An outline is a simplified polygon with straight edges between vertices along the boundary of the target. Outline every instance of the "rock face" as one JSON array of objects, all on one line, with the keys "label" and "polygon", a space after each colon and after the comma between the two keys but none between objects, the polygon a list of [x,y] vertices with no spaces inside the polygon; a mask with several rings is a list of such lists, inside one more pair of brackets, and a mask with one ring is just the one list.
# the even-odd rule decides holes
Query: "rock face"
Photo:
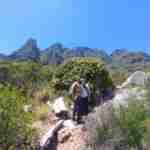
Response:
[{"label": "rock face", "polygon": [[63,62],[64,60],[64,55],[65,49],[61,43],[56,43],[54,44],[48,48],[41,52],[41,56],[40,57],[42,64],[59,64]]},{"label": "rock face", "polygon": [[105,61],[108,62],[112,61],[111,60],[110,56],[104,51],[100,49],[93,49],[86,47],[76,47],[71,49],[67,51],[66,50],[65,57],[65,58],[76,57],[99,57]]},{"label": "rock face", "polygon": [[86,47],[67,48],[65,48],[61,43],[57,43],[55,44],[54,44],[45,50],[41,52],[41,62],[44,64],[60,64],[62,63],[67,59],[74,57],[99,57],[105,61],[108,62],[112,61],[111,60],[110,56],[102,50],[98,49],[93,49]]},{"label": "rock face", "polygon": [[52,44],[52,45],[42,51],[38,48],[36,40],[32,38],[31,38],[27,40],[27,41],[23,46],[10,55],[8,56],[2,55],[4,54],[0,54],[0,60],[10,59],[11,60],[34,60],[39,61],[39,59],[42,64],[60,64],[64,62],[67,59],[74,57],[98,57],[100,58],[110,65],[113,64],[124,64],[133,65],[137,67],[136,65],[145,66],[150,66],[150,55],[143,52],[131,52],[126,49],[117,49],[113,51],[111,55],[108,55],[104,50],[97,48],[91,48],[79,46],[80,47],[68,48],[63,46],[63,44],[59,43]]},{"label": "rock face", "polygon": [[43,64],[45,65],[50,64],[60,64],[64,62],[64,61],[73,57],[97,57],[102,59],[108,66],[113,68],[114,67],[119,68],[121,65],[121,69],[123,67],[127,67],[129,72],[133,72],[137,70],[143,70],[143,68],[149,68],[150,64],[150,55],[146,53],[142,52],[133,52],[129,51],[126,49],[117,49],[113,51],[111,55],[107,54],[104,50],[98,48],[94,48],[84,47],[80,46],[72,48],[64,47],[64,45],[60,43],[56,43],[43,50],[41,50],[38,48],[36,40],[32,38],[31,38],[27,40],[27,41],[22,47],[18,49],[10,55],[6,56],[2,54],[0,54],[0,60],[31,60],[38,61]]},{"label": "rock face", "polygon": [[129,52],[128,50],[124,49],[116,49],[116,51],[115,49],[111,55],[113,61],[117,61],[119,62],[131,64],[140,63],[145,63],[150,61],[150,55],[147,54],[143,52]]},{"label": "rock face", "polygon": [[[128,104],[128,100],[137,99],[135,100],[140,100],[145,96],[146,92],[143,88],[142,90],[141,87],[145,85],[145,84],[148,79],[148,78],[147,74],[141,71],[137,71],[134,73],[121,85],[116,93],[116,94],[112,101],[115,107],[122,105],[126,105]],[[134,87],[132,86],[133,84],[134,86]],[[128,87],[131,86],[131,88]]]},{"label": "rock face", "polygon": [[40,55],[40,50],[38,49],[36,40],[31,38],[32,39],[28,39],[27,41],[21,48],[17,50],[9,56],[10,59],[23,60],[32,60],[39,61]]},{"label": "rock face", "polygon": [[147,77],[146,73],[145,73],[141,71],[137,71],[131,75],[121,86],[123,88],[129,85],[135,85],[140,86],[144,86],[146,82],[148,77]]}]

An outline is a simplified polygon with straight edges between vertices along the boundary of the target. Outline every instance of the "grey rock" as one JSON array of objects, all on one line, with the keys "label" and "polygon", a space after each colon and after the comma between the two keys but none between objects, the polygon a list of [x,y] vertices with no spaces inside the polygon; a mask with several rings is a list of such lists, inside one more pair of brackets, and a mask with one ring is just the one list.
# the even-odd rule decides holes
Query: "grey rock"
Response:
[{"label": "grey rock", "polygon": [[129,85],[135,85],[140,86],[144,86],[148,78],[146,73],[141,71],[137,71],[131,75],[121,86],[123,88],[128,86]]}]

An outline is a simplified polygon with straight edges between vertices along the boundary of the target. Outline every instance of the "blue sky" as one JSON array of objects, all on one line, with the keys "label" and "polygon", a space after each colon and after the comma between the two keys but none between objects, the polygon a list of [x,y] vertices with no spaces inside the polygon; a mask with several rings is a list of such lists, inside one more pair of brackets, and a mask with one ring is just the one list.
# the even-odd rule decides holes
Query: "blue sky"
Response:
[{"label": "blue sky", "polygon": [[113,49],[118,48],[127,48],[131,50],[142,50],[147,52],[150,51],[150,0],[0,0],[0,51],[7,54],[20,47],[28,38],[32,37],[37,39],[39,47],[43,49],[47,47],[51,44],[56,42],[60,42],[69,47],[80,46],[86,46],[94,48],[102,48],[109,52]]}]

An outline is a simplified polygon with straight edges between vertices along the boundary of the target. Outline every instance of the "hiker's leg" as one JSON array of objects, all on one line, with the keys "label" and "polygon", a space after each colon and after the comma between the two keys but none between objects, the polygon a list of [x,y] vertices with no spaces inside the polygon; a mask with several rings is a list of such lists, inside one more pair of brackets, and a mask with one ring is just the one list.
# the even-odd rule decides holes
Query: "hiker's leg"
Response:
[{"label": "hiker's leg", "polygon": [[89,112],[89,106],[88,97],[85,98],[86,103],[85,101],[86,105],[86,111],[85,109],[86,116]]},{"label": "hiker's leg", "polygon": [[79,111],[77,114],[77,122],[78,124],[81,123],[82,117],[81,113]]},{"label": "hiker's leg", "polygon": [[75,121],[76,115],[77,111],[76,113],[76,106],[74,102],[73,113],[72,119]]},{"label": "hiker's leg", "polygon": [[81,105],[82,116],[83,115],[87,115],[88,113],[88,97],[84,97],[86,98],[82,98]]},{"label": "hiker's leg", "polygon": [[78,108],[78,103],[79,103],[77,98],[74,102],[73,113],[73,120],[75,121],[77,116]]},{"label": "hiker's leg", "polygon": [[77,123],[80,123],[82,119],[83,111],[83,107],[82,109],[83,103],[82,104],[83,100],[81,97],[78,99],[78,104],[77,117]]}]

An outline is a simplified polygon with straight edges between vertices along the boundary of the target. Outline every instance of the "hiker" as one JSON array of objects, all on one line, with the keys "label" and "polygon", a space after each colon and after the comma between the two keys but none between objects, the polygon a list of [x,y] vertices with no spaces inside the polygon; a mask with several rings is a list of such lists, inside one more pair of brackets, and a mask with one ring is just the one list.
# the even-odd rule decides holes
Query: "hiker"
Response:
[{"label": "hiker", "polygon": [[[79,124],[82,120],[82,116],[84,115],[87,115],[88,113],[88,98],[90,94],[90,93],[89,89],[88,84],[86,84],[84,79],[80,79],[79,81],[75,81],[72,85],[70,89],[70,93],[72,96],[74,104],[73,111],[73,120],[77,121]],[[77,116],[77,120],[76,118]]]},{"label": "hiker", "polygon": [[73,120],[76,121],[78,122],[76,123],[80,123],[81,119],[82,112],[81,107],[81,96],[80,98],[81,89],[79,81],[75,81],[71,86],[69,93],[72,97],[74,105],[73,103]]},{"label": "hiker", "polygon": [[87,115],[89,111],[88,106],[89,106],[89,102],[90,90],[88,85],[85,80],[86,79],[81,78],[80,81],[80,90],[81,88],[80,92],[81,102],[82,115]]}]

